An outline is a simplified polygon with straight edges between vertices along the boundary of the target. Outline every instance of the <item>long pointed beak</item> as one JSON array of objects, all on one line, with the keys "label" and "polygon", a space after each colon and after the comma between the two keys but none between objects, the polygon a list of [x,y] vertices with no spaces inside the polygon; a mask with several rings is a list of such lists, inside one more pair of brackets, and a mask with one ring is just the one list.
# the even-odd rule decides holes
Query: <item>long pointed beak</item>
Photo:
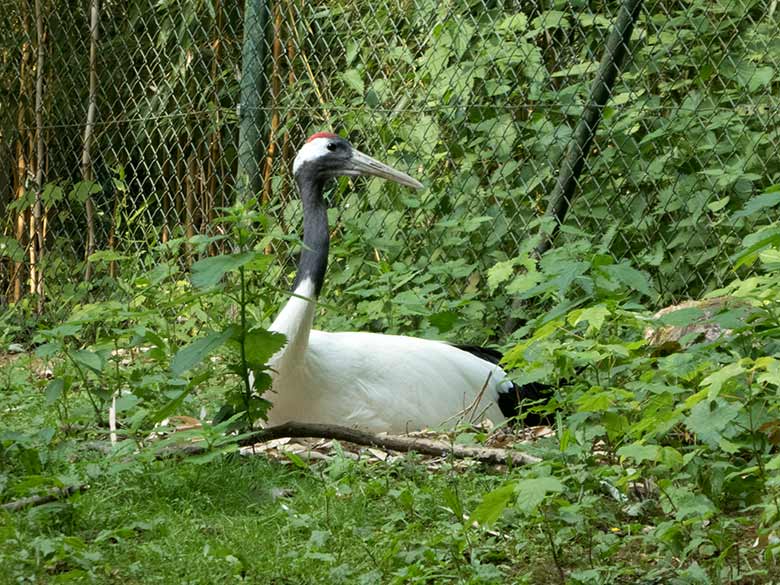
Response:
[{"label": "long pointed beak", "polygon": [[414,189],[422,189],[424,185],[412,177],[385,164],[359,151],[353,149],[351,158],[349,162],[349,168],[342,174],[373,176],[389,180]]}]

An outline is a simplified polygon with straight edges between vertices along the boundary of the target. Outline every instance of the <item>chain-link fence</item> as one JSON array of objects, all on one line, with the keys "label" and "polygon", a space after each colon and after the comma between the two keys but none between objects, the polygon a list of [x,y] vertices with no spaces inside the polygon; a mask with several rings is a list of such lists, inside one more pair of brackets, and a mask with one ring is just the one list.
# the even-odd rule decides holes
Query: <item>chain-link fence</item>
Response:
[{"label": "chain-link fence", "polygon": [[[276,223],[269,229],[275,235],[300,233],[300,211],[289,169],[296,149],[312,131],[330,129],[350,138],[357,147],[422,179],[429,188],[416,195],[376,182],[338,185],[331,213],[333,244],[328,293],[350,308],[343,316],[386,314],[391,303],[399,322],[387,317],[382,328],[402,328],[404,320],[436,310],[470,310],[498,322],[508,314],[510,299],[535,285],[522,260],[542,216],[621,2],[610,0],[544,0],[537,2],[478,0],[341,0],[336,2],[187,0],[3,0],[0,46],[0,207],[4,219],[0,245],[0,292],[10,301],[35,288],[36,272],[48,274],[48,288],[84,278],[86,255],[103,249],[142,257],[161,242],[214,230],[219,208],[235,200],[242,172]],[[555,248],[611,255],[651,274],[657,302],[701,294],[733,276],[729,258],[743,239],[771,216],[778,199],[770,190],[780,179],[778,124],[780,42],[777,0],[647,0],[640,10],[626,59],[577,186],[577,194]],[[510,278],[498,292],[486,284],[491,266],[519,256]],[[289,239],[275,239],[280,276],[288,278],[293,266]]]}]

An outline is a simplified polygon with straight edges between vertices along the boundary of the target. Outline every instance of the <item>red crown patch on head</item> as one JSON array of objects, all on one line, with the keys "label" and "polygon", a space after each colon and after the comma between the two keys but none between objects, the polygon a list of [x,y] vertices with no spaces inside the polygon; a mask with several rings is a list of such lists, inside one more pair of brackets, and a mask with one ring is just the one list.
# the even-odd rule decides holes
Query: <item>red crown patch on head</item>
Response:
[{"label": "red crown patch on head", "polygon": [[306,144],[316,139],[321,138],[338,138],[338,135],[328,132],[318,132],[312,135],[306,140]]}]

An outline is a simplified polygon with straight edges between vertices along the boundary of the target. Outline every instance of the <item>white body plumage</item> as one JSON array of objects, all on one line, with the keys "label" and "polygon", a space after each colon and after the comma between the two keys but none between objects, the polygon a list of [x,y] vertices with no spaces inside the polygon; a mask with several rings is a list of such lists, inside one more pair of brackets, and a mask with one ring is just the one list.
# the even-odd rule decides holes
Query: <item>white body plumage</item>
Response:
[{"label": "white body plumage", "polygon": [[270,328],[288,336],[288,345],[270,361],[274,371],[273,392],[268,397],[273,404],[268,421],[270,425],[290,421],[330,423],[357,427],[368,431],[400,433],[421,428],[450,427],[463,422],[478,422],[486,418],[496,423],[505,419],[497,404],[498,391],[508,389],[509,383],[500,367],[443,342],[402,336],[357,332],[330,333],[311,329],[316,302],[302,299],[313,293],[313,284],[304,281]]}]

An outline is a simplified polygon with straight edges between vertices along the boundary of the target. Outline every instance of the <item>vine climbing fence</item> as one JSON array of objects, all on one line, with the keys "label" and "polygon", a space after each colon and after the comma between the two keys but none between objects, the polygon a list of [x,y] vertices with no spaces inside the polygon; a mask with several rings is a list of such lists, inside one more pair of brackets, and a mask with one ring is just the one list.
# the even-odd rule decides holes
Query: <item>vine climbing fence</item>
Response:
[{"label": "vine climbing fence", "polygon": [[62,295],[86,282],[96,289],[153,259],[162,245],[220,231],[219,210],[239,197],[254,196],[268,214],[266,249],[277,257],[270,276],[288,280],[301,219],[289,168],[296,149],[312,131],[330,129],[350,138],[359,148],[419,177],[428,188],[415,194],[380,183],[339,184],[332,197],[333,252],[327,293],[345,306],[344,315],[381,316],[383,329],[401,328],[424,315],[469,311],[491,331],[510,314],[513,298],[534,295],[541,280],[536,270],[559,271],[558,288],[572,287],[587,262],[611,262],[651,305],[701,294],[734,277],[733,255],[744,239],[772,220],[778,203],[780,124],[780,18],[776,0],[646,0],[638,13],[627,55],[576,185],[576,192],[546,268],[528,260],[535,234],[550,229],[543,215],[621,2],[609,0],[545,0],[537,2],[478,0],[281,1],[167,0],[1,0],[0,21],[0,293],[3,303]]}]

